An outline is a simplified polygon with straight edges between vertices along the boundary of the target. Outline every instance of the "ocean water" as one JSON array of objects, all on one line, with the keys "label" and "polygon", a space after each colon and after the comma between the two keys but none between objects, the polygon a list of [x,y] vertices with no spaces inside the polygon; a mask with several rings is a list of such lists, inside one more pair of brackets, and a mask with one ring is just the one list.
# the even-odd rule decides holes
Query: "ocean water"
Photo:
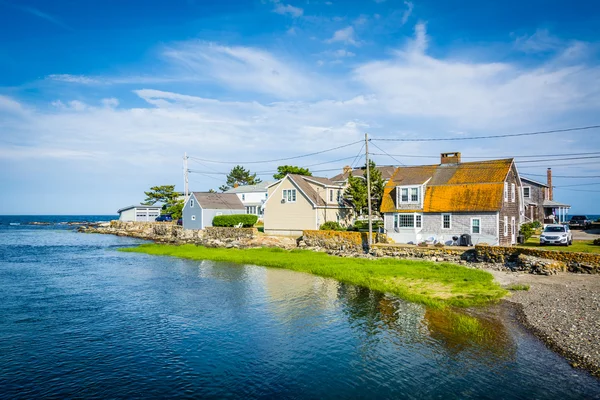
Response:
[{"label": "ocean water", "polygon": [[[76,233],[73,226],[65,224],[75,217],[47,217],[54,225],[27,225],[23,222],[42,222],[37,218],[0,217],[0,399],[23,398],[383,398],[440,399],[600,399],[600,381],[585,372],[573,368],[515,322],[510,309],[498,308],[490,312],[479,311],[486,336],[473,338],[454,331],[447,314],[366,289],[300,273],[257,266],[185,260],[116,251],[120,247],[137,245],[143,241],[124,237]],[[76,220],[100,221],[106,218],[86,216]]]}]

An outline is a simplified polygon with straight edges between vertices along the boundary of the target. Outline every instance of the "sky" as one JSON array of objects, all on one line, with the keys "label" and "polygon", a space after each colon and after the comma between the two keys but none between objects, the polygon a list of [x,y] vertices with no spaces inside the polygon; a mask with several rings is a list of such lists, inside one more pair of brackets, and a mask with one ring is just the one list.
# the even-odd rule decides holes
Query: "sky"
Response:
[{"label": "sky", "polygon": [[[439,153],[461,151],[464,160],[515,157],[521,175],[544,182],[548,166],[554,171],[555,200],[572,205],[572,213],[600,214],[600,157],[600,129],[482,140],[464,140],[470,137],[534,132],[600,125],[600,3],[592,1],[514,0],[499,1],[363,0],[219,0],[122,1],[112,0],[0,0],[0,214],[115,214],[119,208],[145,200],[144,191],[155,185],[174,184],[183,191],[183,155],[189,155],[190,190],[203,191],[223,185],[226,173],[238,162],[267,181],[281,164],[308,166],[316,175],[333,177],[346,165],[361,165],[361,143],[309,156],[279,161],[357,142],[369,133],[372,157],[379,165],[439,164]],[[377,140],[422,138],[463,140],[412,142]]]}]

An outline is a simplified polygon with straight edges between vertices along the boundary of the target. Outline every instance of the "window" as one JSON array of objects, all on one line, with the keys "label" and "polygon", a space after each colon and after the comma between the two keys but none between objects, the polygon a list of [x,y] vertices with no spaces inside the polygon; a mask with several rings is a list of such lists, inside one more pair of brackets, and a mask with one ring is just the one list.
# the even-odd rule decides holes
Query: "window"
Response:
[{"label": "window", "polygon": [[195,221],[196,220],[196,216],[194,215],[192,215],[191,218],[192,221]]},{"label": "window", "polygon": [[411,188],[411,202],[418,202],[419,200],[419,189],[417,188]]},{"label": "window", "polygon": [[442,229],[451,229],[451,214],[442,214]]},{"label": "window", "polygon": [[334,191],[335,190],[331,189],[329,191],[329,202],[334,202]]},{"label": "window", "polygon": [[414,223],[414,214],[394,214],[394,228],[412,228],[415,226]]},{"label": "window", "polygon": [[265,198],[268,198],[268,193],[265,193]]},{"label": "window", "polygon": [[481,232],[481,220],[478,218],[472,218],[471,221],[471,233],[474,234],[480,234]]},{"label": "window", "polygon": [[422,215],[416,215],[415,218],[415,224],[416,228],[421,228],[422,226]]},{"label": "window", "polygon": [[408,188],[404,188],[402,189],[401,190],[401,202],[408,202]]},{"label": "window", "polygon": [[508,184],[506,181],[504,184],[504,202],[508,202]]},{"label": "window", "polygon": [[523,187],[523,197],[526,198],[530,198],[531,193],[530,192],[530,187]]},{"label": "window", "polygon": [[241,196],[241,200],[244,201],[245,201],[245,194],[242,194]]},{"label": "window", "polygon": [[287,201],[288,202],[295,202],[296,200],[296,189],[286,189],[288,190],[283,190],[283,199]]},{"label": "window", "polygon": [[399,214],[399,227],[402,228],[410,228],[414,227],[414,215],[412,214]]},{"label": "window", "polygon": [[246,209],[246,213],[248,214],[252,214],[256,215],[256,206],[247,206]]},{"label": "window", "polygon": [[515,217],[511,217],[511,227],[512,235],[516,235],[516,228]]},{"label": "window", "polygon": [[504,216],[504,226],[503,230],[504,232],[504,236],[508,236],[508,217],[506,216]]},{"label": "window", "polygon": [[337,198],[338,202],[342,200],[342,192],[343,191],[339,190],[337,192]]},{"label": "window", "polygon": [[513,204],[516,200],[516,185],[513,183],[512,185],[511,183],[512,200]]},{"label": "window", "polygon": [[193,208],[194,206],[194,199],[191,199],[190,202],[190,207]]}]

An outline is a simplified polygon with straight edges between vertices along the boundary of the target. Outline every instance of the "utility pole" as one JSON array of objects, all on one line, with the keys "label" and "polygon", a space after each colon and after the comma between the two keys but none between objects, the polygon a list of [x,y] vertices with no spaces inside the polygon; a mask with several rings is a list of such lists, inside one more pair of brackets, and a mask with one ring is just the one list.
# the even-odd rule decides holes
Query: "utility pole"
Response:
[{"label": "utility pole", "polygon": [[189,172],[188,167],[188,159],[187,152],[185,152],[184,155],[183,159],[184,175],[184,196],[185,200],[183,201],[187,201],[189,192],[188,183],[189,185],[188,172]]},{"label": "utility pole", "polygon": [[365,152],[366,156],[367,188],[368,214],[368,248],[370,251],[372,244],[372,229],[371,206],[371,194],[370,171],[370,167],[368,145],[368,135],[369,134],[365,133]]}]

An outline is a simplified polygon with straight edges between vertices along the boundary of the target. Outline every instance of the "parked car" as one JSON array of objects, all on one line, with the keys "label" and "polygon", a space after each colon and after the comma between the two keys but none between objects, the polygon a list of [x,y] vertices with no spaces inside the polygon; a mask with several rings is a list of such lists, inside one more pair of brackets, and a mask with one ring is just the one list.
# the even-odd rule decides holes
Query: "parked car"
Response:
[{"label": "parked car", "polygon": [[171,215],[165,214],[164,214],[157,217],[156,217],[155,221],[158,222],[171,222],[172,220],[172,219]]},{"label": "parked car", "polygon": [[182,218],[179,218],[177,221],[177,225],[182,226]]},{"label": "parked car", "polygon": [[568,225],[551,224],[546,226],[540,236],[540,245],[545,245],[549,244],[562,245],[568,246],[572,244],[572,234],[570,229]]},{"label": "parked car", "polygon": [[587,218],[587,216],[579,215],[575,215],[577,216],[573,216],[569,222],[569,226],[572,228],[581,228],[585,230],[586,229],[590,228],[592,224],[592,221]]}]

